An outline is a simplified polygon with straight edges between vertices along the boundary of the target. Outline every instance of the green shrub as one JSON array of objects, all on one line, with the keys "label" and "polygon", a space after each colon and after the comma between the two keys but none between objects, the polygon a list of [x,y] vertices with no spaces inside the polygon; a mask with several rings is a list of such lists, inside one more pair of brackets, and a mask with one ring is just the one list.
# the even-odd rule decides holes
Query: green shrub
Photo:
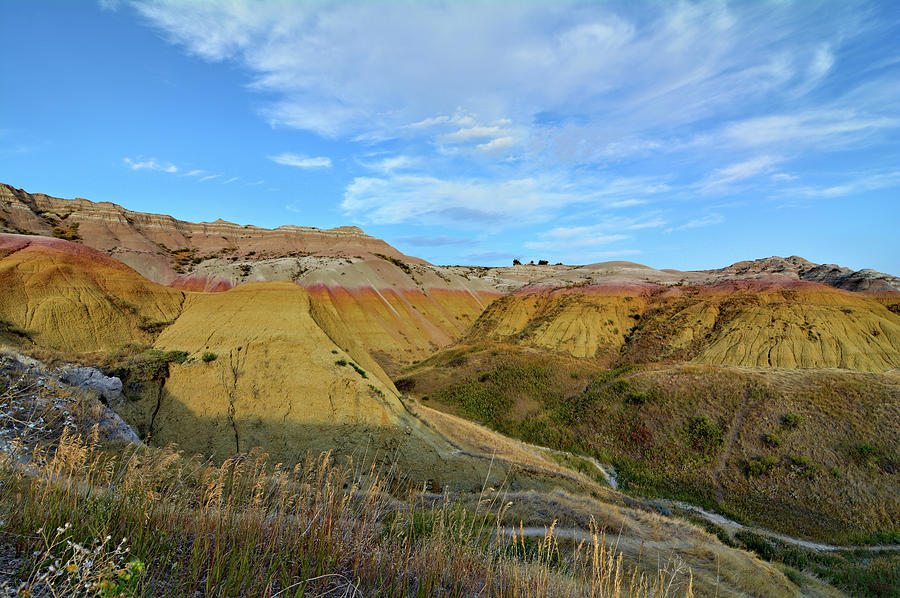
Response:
[{"label": "green shrub", "polygon": [[786,568],[785,573],[786,577],[793,583],[799,587],[803,588],[805,584],[805,579],[801,573],[792,568]]},{"label": "green shrub", "polygon": [[363,378],[367,378],[367,373],[360,367],[356,364],[350,361],[349,365]]},{"label": "green shrub", "polygon": [[773,457],[755,457],[748,462],[746,471],[748,478],[756,477],[768,474],[773,469],[777,462],[777,460]]},{"label": "green shrub", "polygon": [[139,353],[127,358],[106,369],[106,374],[124,378],[129,378],[133,377],[146,380],[163,379],[167,377],[170,363],[184,363],[189,355],[187,351],[175,350],[164,351],[157,349],[147,349]]},{"label": "green shrub", "polygon": [[790,459],[791,464],[800,467],[808,467],[812,465],[812,464],[809,458],[804,456],[800,456],[792,455]]},{"label": "green shrub", "polygon": [[774,546],[764,537],[748,530],[742,530],[735,533],[735,539],[739,541],[746,549],[755,553],[763,559],[771,561],[777,554]]},{"label": "green shrub", "polygon": [[762,439],[764,444],[771,448],[779,447],[782,443],[781,439],[776,432],[770,432],[762,435]]},{"label": "green shrub", "polygon": [[878,448],[869,444],[864,443],[862,444],[857,444],[850,447],[850,455],[861,461],[866,461],[879,453]]},{"label": "green shrub", "polygon": [[5,333],[22,338],[31,339],[32,332],[19,327],[9,322],[0,319],[0,333]]},{"label": "green shrub", "polygon": [[215,353],[210,351],[205,351],[201,357],[202,361],[208,363],[216,360],[219,356]]},{"label": "green shrub", "polygon": [[785,429],[796,429],[803,421],[803,417],[799,415],[795,414],[784,414],[781,419],[782,425]]},{"label": "green shrub", "polygon": [[699,416],[692,419],[687,426],[687,435],[689,443],[693,449],[708,455],[713,454],[718,451],[724,439],[724,432],[720,427],[705,416]]},{"label": "green shrub", "polygon": [[151,334],[157,334],[167,327],[173,325],[175,320],[163,321],[155,321],[143,320],[138,324],[138,328]]},{"label": "green shrub", "polygon": [[347,365],[349,363],[344,359],[340,359],[336,361],[335,360],[335,365],[342,366],[342,367]]},{"label": "green shrub", "polygon": [[632,405],[642,405],[649,402],[653,402],[659,399],[659,393],[654,389],[648,392],[631,391],[627,393],[624,398],[624,403]]}]

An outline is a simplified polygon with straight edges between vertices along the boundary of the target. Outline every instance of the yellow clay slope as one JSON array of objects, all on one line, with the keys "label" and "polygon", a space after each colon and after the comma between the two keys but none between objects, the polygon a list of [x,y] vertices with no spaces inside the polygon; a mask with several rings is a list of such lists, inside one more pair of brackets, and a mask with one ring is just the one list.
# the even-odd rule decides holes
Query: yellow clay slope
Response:
[{"label": "yellow clay slope", "polygon": [[900,367],[900,315],[886,308],[884,299],[843,291],[815,283],[801,283],[788,286],[754,282],[701,289],[660,288],[590,287],[515,293],[490,304],[466,337],[466,342],[503,341],[584,357],[614,358],[622,354],[635,361],[694,361],[702,363],[768,367],[807,368],[835,367],[868,371],[886,371]]},{"label": "yellow clay slope", "polygon": [[145,279],[129,267],[94,250],[61,240],[29,236],[0,234],[0,318],[28,331],[38,344],[59,350],[78,353],[109,350],[130,342],[150,342],[151,336],[138,325],[154,322],[169,321],[177,317],[184,297],[182,292],[162,286]]}]

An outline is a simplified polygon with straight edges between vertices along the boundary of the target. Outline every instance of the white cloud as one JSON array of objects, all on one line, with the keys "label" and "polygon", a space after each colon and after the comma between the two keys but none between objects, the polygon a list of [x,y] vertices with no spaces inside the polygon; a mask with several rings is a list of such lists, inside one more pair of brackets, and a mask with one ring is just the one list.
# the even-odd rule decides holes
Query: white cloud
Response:
[{"label": "white cloud", "polygon": [[239,180],[239,177],[232,177],[222,183],[223,184],[228,184],[236,181]]},{"label": "white cloud", "polygon": [[467,180],[450,180],[416,174],[396,174],[380,178],[368,177],[357,177],[347,187],[340,207],[355,219],[376,223],[397,223],[406,222],[461,225],[488,228],[495,228],[537,219],[546,216],[553,208],[577,201],[577,196],[559,190],[556,181],[549,178],[527,178],[505,181]]},{"label": "white cloud", "polygon": [[[620,178],[608,180],[585,176],[573,181],[562,175],[545,174],[515,179],[457,178],[450,179],[414,173],[394,173],[379,177],[357,177],[346,187],[341,207],[351,217],[361,221],[381,224],[406,222],[463,226],[493,230],[547,219],[554,215],[569,214],[578,205],[590,208],[602,207],[608,198],[617,200],[658,193],[668,187],[651,180]],[[637,222],[630,220],[622,225],[630,226]]]},{"label": "white cloud", "polygon": [[505,133],[500,127],[494,126],[473,126],[466,128],[460,129],[451,133],[445,134],[438,137],[438,142],[447,144],[460,143],[487,137],[496,137],[501,136]]},{"label": "white cloud", "polygon": [[446,235],[431,236],[423,235],[415,235],[411,236],[396,237],[395,242],[420,247],[457,246],[469,246],[479,244],[479,240],[468,238],[453,237]]},{"label": "white cloud", "polygon": [[422,162],[419,158],[403,155],[389,157],[374,161],[366,161],[360,162],[363,166],[371,170],[384,174],[389,174],[399,170],[406,170]]},{"label": "white cloud", "polygon": [[819,197],[828,198],[846,196],[875,190],[900,186],[900,171],[885,171],[881,172],[856,173],[854,177],[847,179],[840,184],[821,186],[805,186],[783,190],[785,195],[799,195],[807,197]]},{"label": "white cloud", "polygon": [[776,173],[771,175],[771,180],[778,182],[785,182],[795,180],[798,178],[797,176],[785,173]]},{"label": "white cloud", "polygon": [[496,151],[502,151],[508,149],[516,144],[515,138],[511,136],[505,136],[496,138],[490,141],[476,146],[476,149],[487,152]]},{"label": "white cloud", "polygon": [[900,127],[900,118],[860,114],[852,110],[814,110],[795,113],[765,116],[734,122],[726,126],[722,132],[723,141],[749,147],[794,145],[799,143],[803,146],[818,145],[840,146],[856,142],[870,135],[894,128]]},{"label": "white cloud", "polygon": [[197,169],[187,172],[182,176],[186,176],[190,177],[203,175],[206,171]]},{"label": "white cloud", "polygon": [[151,170],[175,174],[179,169],[171,163],[161,162],[155,158],[145,159],[140,158],[136,159],[132,159],[127,157],[122,160],[131,170]]},{"label": "white cloud", "polygon": [[779,159],[771,156],[759,156],[748,160],[733,164],[723,168],[715,170],[708,178],[702,187],[704,191],[710,192],[720,190],[732,183],[738,182],[763,174],[770,172]]},{"label": "white cloud", "polygon": [[136,5],[142,16],[176,43],[210,61],[238,61],[252,73],[252,87],[277,97],[264,111],[271,122],[331,136],[396,136],[440,126],[457,125],[461,131],[503,119],[537,133],[534,115],[546,113],[581,117],[591,115],[587,124],[604,124],[604,137],[599,140],[582,137],[612,151],[622,151],[621,140],[641,139],[651,148],[659,142],[658,136],[645,134],[656,129],[671,130],[732,112],[733,108],[795,91],[798,80],[821,79],[833,68],[835,51],[842,41],[865,30],[852,6],[829,6],[829,19],[815,18],[822,9],[813,3],[780,4],[662,3],[642,12],[641,20],[605,3],[367,3],[140,0]]},{"label": "white cloud", "polygon": [[590,231],[581,229],[589,229],[589,227],[579,227],[574,229],[555,229],[540,236],[547,240],[526,242],[525,247],[532,249],[553,251],[590,248],[630,238],[628,235],[608,235],[595,234]]},{"label": "white cloud", "polygon": [[678,230],[685,230],[717,225],[725,221],[725,218],[720,214],[712,213],[702,217],[693,219],[682,225],[669,230],[667,231]]},{"label": "white cloud", "polygon": [[204,176],[199,179],[200,182],[202,182],[222,177],[221,176],[220,174],[212,174],[210,175]]},{"label": "white cloud", "polygon": [[283,153],[275,156],[269,156],[269,159],[278,164],[295,167],[303,169],[309,169],[332,168],[332,162],[329,157],[309,157],[304,155],[291,153]]},{"label": "white cloud", "polygon": [[98,3],[101,9],[105,11],[116,11],[120,6],[123,0],[98,0]]},{"label": "white cloud", "polygon": [[[788,162],[806,160],[804,167],[828,152],[888,143],[900,125],[900,91],[892,64],[849,74],[848,58],[879,25],[851,3],[788,2],[661,2],[633,12],[617,2],[396,2],[133,0],[141,16],[169,40],[207,61],[226,61],[247,74],[250,89],[260,93],[260,113],[272,126],[295,128],[338,140],[371,176],[359,176],[346,186],[341,207],[359,222],[451,224],[492,229],[559,218],[614,208],[624,211],[663,197],[675,200],[755,185],[788,193],[787,184],[807,171]],[[269,158],[277,163],[307,169],[332,167],[331,158],[285,153]],[[799,185],[798,195],[832,196],[862,185],[843,182],[823,186]],[[720,214],[708,214],[669,231],[708,226],[724,221]]]}]

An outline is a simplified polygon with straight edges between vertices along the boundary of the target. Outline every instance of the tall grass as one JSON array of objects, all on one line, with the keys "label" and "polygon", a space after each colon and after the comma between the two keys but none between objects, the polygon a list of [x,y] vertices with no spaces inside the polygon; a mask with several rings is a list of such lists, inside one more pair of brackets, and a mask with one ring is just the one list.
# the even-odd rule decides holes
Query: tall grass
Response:
[{"label": "tall grass", "polygon": [[446,500],[431,501],[421,492],[399,499],[389,493],[390,479],[373,470],[338,464],[330,454],[311,455],[292,468],[269,464],[261,452],[233,457],[219,465],[197,457],[187,459],[172,447],[160,450],[132,447],[117,453],[102,448],[96,430],[85,437],[65,430],[60,437],[23,455],[8,443],[0,458],[0,541],[24,556],[19,571],[6,572],[7,595],[72,596],[244,596],[279,597],[322,596],[575,597],[664,596],[691,592],[689,573],[672,569],[646,575],[626,565],[595,524],[579,542],[558,539],[552,526],[542,538],[526,537],[525,528],[511,532],[504,521],[507,506],[499,493],[484,493],[474,509]]}]

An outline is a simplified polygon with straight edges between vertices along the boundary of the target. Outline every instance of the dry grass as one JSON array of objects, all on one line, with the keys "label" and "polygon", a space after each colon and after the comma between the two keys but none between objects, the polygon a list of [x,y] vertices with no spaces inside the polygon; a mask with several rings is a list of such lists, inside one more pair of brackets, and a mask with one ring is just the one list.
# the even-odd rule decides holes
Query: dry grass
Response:
[{"label": "dry grass", "polygon": [[420,492],[400,501],[385,492],[388,476],[336,465],[329,454],[311,456],[292,469],[269,465],[261,452],[235,457],[218,466],[198,458],[187,459],[173,449],[155,450],[133,447],[119,455],[102,448],[95,433],[85,437],[65,431],[57,440],[23,455],[8,444],[0,462],[0,514],[3,543],[15,546],[23,560],[19,570],[5,580],[8,587],[18,586],[20,595],[251,596],[485,596],[508,597],[573,596],[650,596],[691,595],[690,571],[663,565],[656,575],[646,576],[628,567],[594,524],[587,539],[564,548],[552,530],[538,540],[504,532],[506,507],[496,493],[484,493],[474,508],[444,501],[428,505]]}]

